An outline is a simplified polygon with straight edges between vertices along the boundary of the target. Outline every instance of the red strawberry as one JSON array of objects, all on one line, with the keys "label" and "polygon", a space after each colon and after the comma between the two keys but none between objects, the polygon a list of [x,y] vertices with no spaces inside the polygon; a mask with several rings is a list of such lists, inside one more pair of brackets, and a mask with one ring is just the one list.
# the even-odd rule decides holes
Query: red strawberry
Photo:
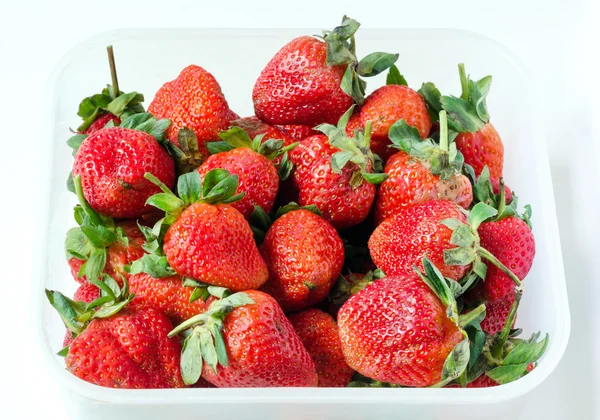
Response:
[{"label": "red strawberry", "polygon": [[[167,213],[167,218],[161,223],[168,227],[163,239],[164,259],[159,265],[162,270],[163,277],[174,273],[164,268],[168,263],[177,274],[213,285],[225,287],[235,291],[259,287],[267,280],[268,270],[255,244],[251,228],[240,212],[227,203],[231,203],[241,198],[243,194],[234,195],[238,187],[237,177],[222,169],[216,169],[207,173],[202,183],[198,172],[191,172],[180,176],[178,183],[179,198],[170,193],[165,186],[161,185],[164,193],[153,196],[149,202]],[[151,274],[157,263],[156,256],[148,256],[139,261],[141,269],[131,270],[137,272],[143,271]],[[152,180],[160,185],[157,179]],[[164,231],[164,227],[158,229]]]},{"label": "red strawberry", "polygon": [[357,76],[374,76],[389,67],[397,59],[397,55],[378,53],[371,54],[358,63],[353,51],[353,36],[360,24],[352,19],[344,17],[342,25],[326,33],[323,40],[307,36],[294,39],[277,52],[261,73],[253,89],[253,98],[255,113],[258,118],[271,124],[286,125],[301,125],[314,126],[321,123],[335,123],[353,103],[353,98],[360,103],[364,97],[365,82]]},{"label": "red strawberry", "polygon": [[486,302],[486,316],[481,322],[481,327],[487,334],[493,335],[501,331],[505,324],[515,299],[515,294],[509,294],[503,299],[494,301]]},{"label": "red strawberry", "polygon": [[167,137],[172,143],[179,145],[178,133],[183,127],[193,131],[197,139],[199,152],[202,157],[208,157],[208,152],[205,146],[206,142],[214,141],[219,139],[218,134],[229,127],[231,119],[236,116],[230,109],[217,81],[209,72],[196,65],[190,65],[183,69],[177,78],[164,84],[158,91],[147,110],[158,118],[167,118],[173,121],[167,132]]},{"label": "red strawberry", "polygon": [[337,326],[333,318],[328,314],[317,309],[312,308],[301,312],[291,315],[289,319],[312,359],[317,370],[319,387],[346,387],[351,380],[354,372],[347,364],[344,358]]},{"label": "red strawberry", "polygon": [[169,338],[168,333],[173,328],[167,317],[156,309],[147,307],[135,310],[127,309],[109,318],[93,320],[84,332],[71,343],[66,360],[67,370],[80,378],[97,385],[113,388],[183,388],[179,365],[181,347],[177,338]]},{"label": "red strawberry", "polygon": [[[129,276],[124,267],[140,258],[144,255],[144,250],[141,248],[144,243],[144,238],[135,221],[122,221],[115,224],[117,228],[122,229],[126,237],[126,242],[117,239],[106,247],[106,264],[101,269],[102,272],[112,277],[122,286],[122,277],[128,278]],[[87,278],[85,275],[79,276],[80,269],[86,261],[72,255],[68,262],[74,279],[83,285],[87,284]],[[67,237],[67,248],[69,245],[69,238],[75,235],[82,237],[90,246],[91,244],[79,227],[74,229],[78,232],[70,231]]]},{"label": "red strawberry", "polygon": [[366,220],[375,197],[375,184],[380,182],[385,178],[380,174],[373,174],[374,158],[368,149],[369,139],[369,132],[358,132],[356,137],[350,138],[345,135],[346,124],[352,112],[350,109],[340,120],[338,126],[322,125],[318,129],[328,134],[329,138],[324,135],[315,135],[304,140],[290,152],[290,159],[295,168],[292,174],[292,180],[298,192],[298,201],[301,206],[316,205],[322,213],[324,218],[336,228],[346,228]]},{"label": "red strawberry", "polygon": [[393,216],[387,219],[376,228],[369,240],[369,248],[373,261],[387,275],[406,275],[412,273],[414,265],[419,265],[423,257],[427,256],[440,270],[444,276],[456,280],[462,278],[469,269],[470,265],[449,265],[444,262],[444,251],[457,247],[450,242],[452,230],[440,222],[450,217],[466,223],[466,217],[455,203],[447,200],[433,200],[400,210]]},{"label": "red strawberry", "polygon": [[[267,212],[272,210],[278,190],[280,176],[285,179],[289,174],[291,167],[286,158],[275,166],[275,160],[290,148],[295,146],[284,147],[284,140],[270,139],[261,143],[260,137],[255,137],[254,142],[241,127],[235,127],[219,134],[225,141],[228,151],[222,151],[212,155],[197,169],[202,180],[210,170],[222,168],[238,176],[238,188],[237,193],[245,193],[244,198],[232,204],[246,219],[250,218],[255,206],[259,206]],[[209,148],[213,152],[213,145],[218,150],[222,150],[222,142],[213,142]]]},{"label": "red strawberry", "polygon": [[476,174],[480,174],[485,166],[489,168],[491,177],[497,179],[502,177],[504,156],[504,147],[501,138],[491,123],[486,123],[483,127],[474,133],[468,132],[459,133],[455,140],[458,149],[462,152],[465,162],[473,167]]},{"label": "red strawberry", "polygon": [[367,121],[371,121],[373,126],[371,146],[371,150],[385,161],[393,154],[394,150],[387,147],[392,144],[388,137],[390,126],[402,118],[408,125],[417,129],[421,138],[426,138],[430,133],[432,122],[425,101],[421,95],[407,86],[393,84],[380,87],[367,97],[360,112],[360,120],[363,127]]},{"label": "red strawberry", "polygon": [[209,382],[218,387],[298,387],[317,386],[318,378],[314,364],[293,327],[275,300],[270,296],[259,291],[249,290],[242,293],[237,293],[213,303],[208,311],[188,320],[173,330],[171,335],[191,328],[183,346],[182,361],[182,374],[186,384],[194,384],[201,374]]},{"label": "red strawberry", "polygon": [[[452,293],[446,284],[442,301],[418,275],[408,273],[400,276],[390,276],[376,281],[350,298],[341,308],[338,315],[338,323],[343,352],[348,365],[359,373],[369,378],[402,386],[426,387],[451,379],[442,376],[442,369],[447,358],[454,348],[468,343],[457,323],[457,314],[454,319],[448,317],[446,305],[456,311],[456,305]],[[441,275],[436,281],[445,282]],[[465,363],[459,370],[467,368]],[[456,378],[462,372],[456,371]]]},{"label": "red strawberry", "polygon": [[213,299],[209,298],[206,302],[198,298],[192,302],[189,300],[195,288],[184,286],[184,279],[177,275],[161,278],[154,278],[146,273],[138,273],[129,277],[129,286],[131,291],[135,296],[131,304],[135,306],[151,306],[163,312],[171,321],[176,326],[185,320],[205,311],[209,306]]},{"label": "red strawberry", "polygon": [[[489,180],[492,186],[493,193],[498,195],[500,190],[500,183],[499,179],[494,178],[490,178]],[[505,203],[508,204],[512,201],[513,197],[512,192],[508,186],[504,184],[505,199]]]},{"label": "red strawberry", "polygon": [[312,306],[325,298],[340,274],[344,260],[344,245],[337,232],[329,223],[319,216],[308,210],[301,209],[291,211],[278,218],[269,229],[261,246],[260,250],[269,270],[269,279],[262,289],[274,297],[285,311],[299,310]]},{"label": "red strawberry", "polygon": [[393,124],[389,132],[391,150],[401,149],[388,160],[384,171],[388,176],[379,188],[375,208],[375,218],[377,224],[393,215],[403,208],[409,207],[415,204],[437,199],[441,199],[453,201],[466,208],[470,206],[472,199],[472,189],[470,181],[460,173],[463,163],[456,157],[452,162],[449,156],[456,155],[455,145],[449,146],[445,121],[446,117],[442,115],[444,129],[440,135],[441,140],[439,146],[431,139],[422,140],[418,131],[408,125],[404,120],[400,120]]},{"label": "red strawberry", "polygon": [[[519,280],[523,280],[530,271],[535,254],[535,241],[531,229],[526,222],[514,215],[500,220],[481,223],[478,229],[481,240],[481,246],[491,253],[503,264],[510,269]],[[505,298],[514,292],[514,283],[512,279],[495,265],[488,263],[488,267],[484,282],[484,287],[486,300],[496,301]]]},{"label": "red strawberry", "polygon": [[301,125],[278,125],[277,128],[281,131],[285,133],[291,138],[295,141],[300,141],[304,139],[313,135],[317,134],[311,126]]},{"label": "red strawberry", "polygon": [[84,130],[82,134],[88,134],[86,135],[92,134],[102,129],[111,121],[117,126],[121,124],[121,119],[114,115],[109,113],[105,113],[100,115],[88,128]]},{"label": "red strawberry", "polygon": [[[80,176],[84,196],[92,208],[103,215],[116,218],[135,218],[149,212],[152,208],[145,204],[147,199],[160,189],[144,178],[145,172],[150,172],[168,186],[173,186],[175,175],[173,159],[159,143],[156,138],[146,132],[124,127],[113,127],[100,130],[84,139],[76,154],[72,172],[74,177]],[[143,115],[150,117],[149,114],[137,114],[133,118]],[[155,127],[159,127],[161,123],[155,121]],[[131,119],[123,124],[129,125]],[[146,119],[145,124],[152,120]]]}]

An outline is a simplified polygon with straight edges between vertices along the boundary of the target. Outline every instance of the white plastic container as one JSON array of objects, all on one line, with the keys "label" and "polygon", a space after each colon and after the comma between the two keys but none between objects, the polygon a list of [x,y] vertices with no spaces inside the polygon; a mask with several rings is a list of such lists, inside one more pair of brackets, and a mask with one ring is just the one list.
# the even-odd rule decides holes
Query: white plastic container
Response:
[{"label": "white plastic container", "polygon": [[[77,199],[65,189],[65,181],[72,164],[70,151],[65,142],[69,135],[68,128],[78,126],[76,111],[81,98],[99,91],[110,79],[104,47],[109,44],[114,45],[121,89],[126,91],[135,90],[145,94],[147,106],[162,83],[175,78],[183,67],[192,63],[200,65],[212,73],[220,83],[232,109],[243,116],[252,115],[251,90],[260,71],[277,50],[295,36],[320,33],[316,30],[205,30],[193,29],[159,30],[142,29],[114,31],[97,36],[75,47],[58,65],[52,80],[51,122],[47,147],[48,165],[47,190],[48,210],[40,233],[39,272],[35,305],[37,313],[41,350],[50,369],[63,390],[65,404],[73,419],[141,419],[148,420],[212,418],[271,419],[364,419],[368,418],[421,419],[492,419],[518,412],[526,394],[547,378],[557,365],[567,345],[570,321],[552,186],[543,133],[539,128],[535,90],[531,76],[512,53],[492,40],[473,33],[453,30],[360,30],[357,37],[359,57],[373,51],[400,52],[398,65],[412,87],[417,88],[425,81],[434,81],[443,92],[460,92],[456,63],[465,62],[469,73],[476,78],[492,73],[494,80],[488,102],[493,121],[505,144],[505,180],[519,195],[521,204],[531,203],[537,248],[535,264],[525,282],[525,292],[517,322],[527,335],[538,330],[551,335],[550,345],[538,368],[524,378],[504,386],[486,389],[293,389],[289,388],[231,389],[125,390],[103,388],[85,382],[65,371],[63,359],[54,354],[61,348],[65,329],[58,316],[44,298],[43,288],[72,292],[76,287],[65,260],[62,246],[66,231],[74,224],[71,211]],[[382,75],[369,81],[369,91],[384,83]]]}]

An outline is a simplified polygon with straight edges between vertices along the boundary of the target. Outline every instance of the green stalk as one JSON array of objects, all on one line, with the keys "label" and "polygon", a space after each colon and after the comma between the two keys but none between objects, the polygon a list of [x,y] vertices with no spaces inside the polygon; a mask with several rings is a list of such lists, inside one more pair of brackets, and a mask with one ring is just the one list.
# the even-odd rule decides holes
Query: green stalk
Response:
[{"label": "green stalk", "polygon": [[492,254],[489,251],[482,247],[480,247],[478,251],[481,256],[490,262],[508,276],[514,282],[517,287],[521,287],[521,282],[519,278],[507,267],[501,262]]},{"label": "green stalk", "polygon": [[363,140],[364,142],[363,147],[364,145],[365,149],[369,149],[370,147],[370,138],[372,129],[372,125],[371,121],[367,121],[364,128]]},{"label": "green stalk", "polygon": [[498,215],[502,215],[505,209],[505,191],[503,177],[500,177],[499,182],[499,199],[500,201],[498,205]]},{"label": "green stalk", "polygon": [[478,307],[467,313],[459,316],[459,325],[462,329],[465,325],[468,325],[472,320],[477,318],[479,315],[483,314],[486,310],[485,304],[482,304],[478,306]]},{"label": "green stalk", "polygon": [[470,92],[467,75],[466,74],[465,67],[463,63],[459,63],[458,66],[461,85],[461,94],[460,98],[468,101],[469,100]]},{"label": "green stalk", "polygon": [[193,326],[198,325],[204,325],[208,319],[207,313],[202,313],[188,319],[179,325],[169,332],[168,337],[172,337],[185,330]]},{"label": "green stalk", "polygon": [[439,115],[440,135],[440,148],[447,153],[449,149],[448,136],[447,115],[445,110],[441,110]]},{"label": "green stalk", "polygon": [[494,358],[501,358],[502,354],[503,348],[508,338],[517,314],[517,310],[522,296],[522,289],[517,289],[515,299],[513,303],[505,324],[492,348],[491,347],[491,352]]},{"label": "green stalk", "polygon": [[107,47],[107,52],[108,56],[111,75],[112,83],[113,97],[115,98],[119,96],[119,89],[116,68],[112,44]]},{"label": "green stalk", "polygon": [[97,212],[91,207],[85,198],[82,188],[81,177],[80,175],[77,175],[74,180],[75,192],[78,198],[79,202],[81,206],[85,212],[90,218],[95,225],[100,226],[104,224],[101,218]]}]

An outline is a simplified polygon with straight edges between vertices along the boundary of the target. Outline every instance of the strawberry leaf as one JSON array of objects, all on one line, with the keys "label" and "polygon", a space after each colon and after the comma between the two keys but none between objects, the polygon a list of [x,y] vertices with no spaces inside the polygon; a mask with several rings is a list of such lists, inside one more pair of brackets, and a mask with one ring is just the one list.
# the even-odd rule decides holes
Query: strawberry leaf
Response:
[{"label": "strawberry leaf", "polygon": [[360,60],[356,68],[356,72],[361,76],[368,77],[376,76],[389,68],[397,61],[399,54],[393,54],[381,52],[374,52],[369,54]]},{"label": "strawberry leaf", "polygon": [[217,374],[217,365],[218,359],[212,335],[210,331],[206,329],[200,329],[200,345],[201,349],[202,357],[207,364],[212,368],[214,373]]},{"label": "strawberry leaf", "polygon": [[189,173],[184,174],[179,177],[177,185],[177,191],[179,196],[185,205],[189,205],[198,201],[199,201],[202,195],[202,182],[200,176],[198,172],[194,171]]},{"label": "strawberry leaf", "polygon": [[442,370],[442,382],[449,382],[460,377],[467,368],[470,358],[470,347],[468,337],[459,342],[447,357]]},{"label": "strawberry leaf", "polygon": [[129,267],[129,274],[147,273],[154,278],[162,278],[172,276],[176,274],[174,270],[170,266],[165,256],[150,254],[145,254],[143,257],[133,262]]},{"label": "strawberry leaf", "polygon": [[391,65],[388,74],[386,78],[386,85],[393,85],[391,84],[408,86],[408,84],[406,80],[402,74],[400,72],[396,65]]},{"label": "strawberry leaf", "polygon": [[182,349],[180,364],[182,379],[186,385],[193,385],[199,380],[202,370],[203,360],[202,356],[199,332],[193,331],[185,340]]}]

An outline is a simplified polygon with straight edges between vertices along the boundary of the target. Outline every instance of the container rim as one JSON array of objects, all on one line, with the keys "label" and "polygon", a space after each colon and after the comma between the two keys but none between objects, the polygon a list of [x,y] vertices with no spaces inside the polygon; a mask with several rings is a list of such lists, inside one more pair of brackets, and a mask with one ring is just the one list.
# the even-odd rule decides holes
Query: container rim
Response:
[{"label": "container rim", "polygon": [[[97,402],[133,405],[178,404],[205,402],[245,403],[252,402],[266,403],[327,404],[482,404],[503,402],[524,395],[538,386],[554,371],[565,351],[570,333],[571,323],[552,183],[548,182],[540,185],[548,199],[545,212],[551,223],[546,227],[557,240],[548,245],[552,254],[557,257],[554,263],[558,272],[554,303],[559,305],[554,309],[564,315],[557,318],[557,325],[546,354],[537,369],[517,381],[502,386],[478,389],[354,388],[321,388],[315,396],[313,388],[249,388],[205,389],[200,393],[195,389],[162,389],[136,390],[104,388],[84,381],[71,374],[57,363],[56,354],[44,337],[42,307],[46,303],[44,295],[44,263],[47,258],[45,248],[49,218],[48,212],[44,212],[37,220],[37,232],[41,232],[41,238],[36,242],[35,255],[39,256],[34,263],[34,275],[31,299],[39,349],[45,364],[59,384],[73,393]],[[312,33],[316,29],[290,28],[239,28],[235,29],[219,28],[125,28],[102,32],[77,44],[62,57],[56,65],[48,81],[46,93],[47,109],[53,110],[57,100],[56,83],[60,75],[71,60],[89,48],[125,39],[130,40],[139,38],[150,39],[178,38],[184,34],[189,38],[191,32],[201,37],[217,34],[226,38],[251,33],[256,36],[266,36],[277,31]],[[539,100],[535,83],[530,71],[512,51],[494,39],[476,32],[452,28],[363,28],[360,33],[363,38],[376,38],[387,31],[414,33],[424,36],[443,33],[447,36],[476,39],[487,42],[505,56],[529,83],[532,88],[529,96],[531,102],[538,104]],[[540,179],[551,179],[546,143],[541,130],[533,130],[531,138],[540,158],[536,166]],[[47,204],[51,205],[50,188],[52,178],[47,176],[42,198]],[[47,143],[42,146],[46,156],[51,156],[53,139],[50,133]],[[42,164],[42,173],[51,174],[52,165],[47,158]],[[531,106],[536,122],[540,117],[539,106]],[[46,124],[52,134],[53,118],[50,111]]]}]

